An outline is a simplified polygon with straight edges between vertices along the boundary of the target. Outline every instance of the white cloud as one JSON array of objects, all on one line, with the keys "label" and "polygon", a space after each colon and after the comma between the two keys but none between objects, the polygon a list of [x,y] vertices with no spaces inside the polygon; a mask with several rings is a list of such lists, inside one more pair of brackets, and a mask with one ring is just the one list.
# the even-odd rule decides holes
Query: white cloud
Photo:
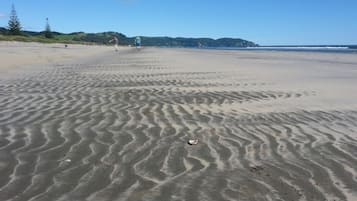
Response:
[{"label": "white cloud", "polygon": [[1,13],[0,14],[0,19],[7,17],[6,16],[5,14]]}]

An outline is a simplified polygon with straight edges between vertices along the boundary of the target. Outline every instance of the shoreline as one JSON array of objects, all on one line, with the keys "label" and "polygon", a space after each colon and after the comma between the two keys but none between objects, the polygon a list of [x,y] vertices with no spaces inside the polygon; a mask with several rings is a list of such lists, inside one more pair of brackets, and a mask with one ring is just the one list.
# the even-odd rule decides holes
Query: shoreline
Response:
[{"label": "shoreline", "polygon": [[161,48],[166,49],[164,48],[173,49],[187,49],[208,50],[212,50],[233,51],[240,51],[245,52],[243,51],[270,52],[290,52],[317,53],[324,53],[337,54],[335,53],[342,54],[352,54],[356,55],[357,53],[357,49],[355,48],[351,48],[347,47],[339,48],[331,47],[333,48],[319,47],[295,47],[291,46],[293,47],[241,47],[243,48],[237,47],[205,47],[201,48],[197,47],[158,47],[156,48]]}]

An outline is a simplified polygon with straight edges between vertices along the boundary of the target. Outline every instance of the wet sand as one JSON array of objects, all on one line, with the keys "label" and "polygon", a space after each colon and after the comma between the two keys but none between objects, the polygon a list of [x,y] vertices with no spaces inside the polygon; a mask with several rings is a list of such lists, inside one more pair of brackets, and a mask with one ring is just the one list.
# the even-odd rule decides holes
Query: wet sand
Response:
[{"label": "wet sand", "polygon": [[[347,54],[280,52],[256,52],[145,48],[140,51],[123,47],[117,54],[111,49],[96,50],[97,54],[64,60],[58,59],[58,55],[67,54],[61,50],[51,61],[26,64],[31,61],[19,63],[26,67],[12,69],[0,76],[0,200],[30,201],[110,201],[114,200],[147,201],[173,200],[208,201],[239,200],[246,201],[307,200],[352,201],[357,200],[357,55]],[[197,138],[200,142],[194,146],[187,145],[187,139]],[[0,54],[8,53],[6,49],[1,49]]]}]

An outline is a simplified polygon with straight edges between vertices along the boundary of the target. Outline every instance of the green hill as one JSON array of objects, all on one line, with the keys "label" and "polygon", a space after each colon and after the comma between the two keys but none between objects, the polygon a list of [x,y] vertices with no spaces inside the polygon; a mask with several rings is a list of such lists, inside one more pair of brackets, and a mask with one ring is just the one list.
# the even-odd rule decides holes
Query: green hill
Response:
[{"label": "green hill", "polygon": [[[102,44],[107,45],[111,39],[115,36],[119,39],[119,45],[133,45],[135,37],[128,37],[121,33],[113,32],[91,33],[77,32],[66,34],[65,33],[53,32],[54,38],[52,39],[48,39],[44,37],[44,32],[23,31],[23,35],[19,36],[13,36],[7,35],[7,29],[0,27],[0,40],[9,40],[31,42],[64,43],[85,43]],[[204,38],[185,38],[179,37],[175,38],[169,37],[149,37],[141,36],[143,46],[174,47],[253,47],[258,45],[248,40],[233,38],[222,38],[218,39]]]}]

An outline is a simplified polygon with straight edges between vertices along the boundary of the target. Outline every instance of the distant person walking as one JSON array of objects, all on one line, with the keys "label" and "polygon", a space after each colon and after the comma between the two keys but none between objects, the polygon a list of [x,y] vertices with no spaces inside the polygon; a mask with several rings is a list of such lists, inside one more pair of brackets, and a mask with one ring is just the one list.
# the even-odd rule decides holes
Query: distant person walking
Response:
[{"label": "distant person walking", "polygon": [[119,41],[117,37],[115,36],[114,35],[113,39],[112,39],[108,42],[110,43],[114,42],[114,46],[116,53],[118,51],[118,47]]},{"label": "distant person walking", "polygon": [[137,49],[139,50],[141,47],[141,39],[138,35],[135,39],[135,43],[134,41],[136,48]]}]

